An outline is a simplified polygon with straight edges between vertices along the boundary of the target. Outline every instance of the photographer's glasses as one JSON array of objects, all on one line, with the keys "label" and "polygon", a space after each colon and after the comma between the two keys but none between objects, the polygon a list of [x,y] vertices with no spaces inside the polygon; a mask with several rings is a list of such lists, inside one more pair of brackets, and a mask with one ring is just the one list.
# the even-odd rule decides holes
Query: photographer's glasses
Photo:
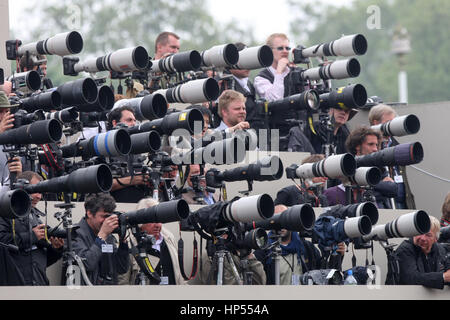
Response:
[{"label": "photographer's glasses", "polygon": [[291,49],[291,47],[287,46],[286,47],[281,46],[274,48],[278,51],[284,51],[282,50],[290,51]]}]

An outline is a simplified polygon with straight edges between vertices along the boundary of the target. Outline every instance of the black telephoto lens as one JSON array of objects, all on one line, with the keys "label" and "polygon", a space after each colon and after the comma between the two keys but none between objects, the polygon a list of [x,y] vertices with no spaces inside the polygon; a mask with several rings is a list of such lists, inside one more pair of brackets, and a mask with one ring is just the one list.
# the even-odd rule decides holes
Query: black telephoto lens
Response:
[{"label": "black telephoto lens", "polygon": [[53,143],[58,142],[62,136],[62,126],[58,120],[53,119],[51,120],[46,120],[38,121],[28,125],[22,126],[18,128],[8,130],[0,135],[0,145],[12,145],[42,144]]},{"label": "black telephoto lens", "polygon": [[16,189],[16,190],[4,192],[0,194],[0,217],[7,219],[11,219],[22,218],[27,217],[30,212],[31,208],[31,200],[27,192],[20,189]]},{"label": "black telephoto lens", "polygon": [[134,225],[152,223],[167,223],[179,221],[188,217],[190,212],[189,205],[184,199],[164,202],[152,207],[129,212],[124,213],[119,216],[121,226],[122,225]]}]

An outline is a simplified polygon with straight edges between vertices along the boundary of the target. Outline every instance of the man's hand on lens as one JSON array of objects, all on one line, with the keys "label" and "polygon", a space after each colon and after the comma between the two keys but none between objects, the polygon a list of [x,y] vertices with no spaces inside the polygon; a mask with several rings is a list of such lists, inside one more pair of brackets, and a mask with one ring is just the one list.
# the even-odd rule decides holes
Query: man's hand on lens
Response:
[{"label": "man's hand on lens", "polygon": [[45,237],[45,225],[43,224],[37,226],[32,229],[35,235],[38,240],[43,240]]},{"label": "man's hand on lens", "polygon": [[1,121],[0,122],[0,133],[2,133],[9,129],[13,128],[14,116],[14,114],[12,114],[8,111],[3,117]]},{"label": "man's hand on lens", "polygon": [[99,237],[104,240],[116,229],[119,227],[119,223],[118,216],[114,214],[112,214],[112,215],[105,219],[102,225],[98,234],[98,238]]}]

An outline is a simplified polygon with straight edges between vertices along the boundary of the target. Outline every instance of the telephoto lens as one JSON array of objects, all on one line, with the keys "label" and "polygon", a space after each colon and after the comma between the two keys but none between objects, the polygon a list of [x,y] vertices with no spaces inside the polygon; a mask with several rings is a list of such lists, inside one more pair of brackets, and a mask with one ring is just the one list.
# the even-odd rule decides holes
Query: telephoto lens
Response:
[{"label": "telephoto lens", "polygon": [[297,205],[291,207],[279,214],[275,214],[270,218],[266,220],[255,222],[252,226],[255,228],[261,228],[265,230],[278,230],[285,229],[291,231],[298,232],[302,233],[306,231],[311,231],[314,227],[314,225],[316,218],[314,210],[310,204],[303,204]]},{"label": "telephoto lens", "polygon": [[100,112],[112,109],[114,105],[115,101],[114,93],[110,87],[106,85],[104,85],[97,88],[98,92],[95,101],[84,104],[76,105],[75,107],[78,112]]},{"label": "telephoto lens", "polygon": [[208,186],[215,188],[219,188],[222,184],[223,181],[229,182],[240,181],[268,181],[279,180],[283,174],[283,164],[281,160],[278,156],[271,156],[269,157],[265,157],[258,161],[249,165],[227,170],[221,172],[214,168],[209,170],[206,174],[206,182]]},{"label": "telephoto lens", "polygon": [[320,107],[322,110],[332,108],[345,110],[349,110],[353,108],[360,108],[366,105],[367,99],[367,92],[364,86],[360,84],[356,84],[345,87],[342,87],[337,89],[337,90],[326,93],[320,95]]},{"label": "telephoto lens", "polygon": [[215,46],[210,49],[206,50],[201,53],[202,61],[202,65],[206,67],[214,67],[219,68],[232,67],[238,63],[239,59],[239,52],[237,48],[234,44],[225,44],[223,45],[219,45]]},{"label": "telephoto lens", "polygon": [[423,234],[429,232],[431,225],[430,219],[428,214],[425,211],[419,210],[401,216],[397,218],[393,221],[384,225],[377,225],[373,228],[371,233],[363,238],[365,241],[372,240],[384,241],[393,238],[409,238]]},{"label": "telephoto lens", "polygon": [[149,57],[146,49],[140,45],[136,47],[120,49],[114,52],[101,57],[88,59],[85,61],[74,64],[72,72],[65,71],[65,74],[70,75],[75,75],[83,71],[93,73],[103,71],[129,72],[144,69],[149,65]]},{"label": "telephoto lens", "polygon": [[93,103],[97,100],[98,96],[98,91],[97,86],[94,80],[90,78],[86,78],[68,82],[58,87],[57,90],[60,94],[62,98],[62,105],[71,107],[72,106],[86,105],[87,104]]},{"label": "telephoto lens", "polygon": [[46,113],[46,119],[55,119],[59,121],[61,122],[59,123],[70,123],[77,120],[79,116],[79,114],[74,107],[70,107],[72,108],[67,108],[60,111],[50,113]]},{"label": "telephoto lens", "polygon": [[355,156],[357,167],[370,167],[374,166],[378,167],[395,166],[403,166],[415,164],[419,163],[423,160],[424,154],[423,148],[420,142],[416,142],[414,143],[410,143],[402,144],[384,149],[380,151],[372,153],[368,155],[360,156]]},{"label": "telephoto lens", "polygon": [[19,91],[23,93],[27,93],[39,90],[41,87],[41,77],[37,71],[32,70],[32,71],[23,72],[14,74],[8,78],[8,81],[12,82],[15,90]]},{"label": "telephoto lens", "polygon": [[130,136],[131,140],[131,147],[130,154],[134,154],[151,153],[157,152],[161,147],[161,137],[158,132],[154,131],[149,131],[151,132],[146,132],[138,134],[132,135]]},{"label": "telephoto lens", "polygon": [[128,128],[128,132],[132,135],[134,134],[152,131],[156,131],[162,135],[171,135],[175,130],[180,129],[186,130],[187,135],[189,136],[195,133],[195,129],[199,127],[200,133],[203,129],[204,119],[202,113],[197,109],[190,109],[179,112],[176,112],[168,114],[161,119],[156,119],[152,121],[146,122],[134,127]]},{"label": "telephoto lens", "polygon": [[193,80],[186,83],[177,86],[172,88],[161,90],[155,92],[162,94],[166,99],[168,103],[188,103],[192,104],[201,103],[209,101],[215,101],[219,96],[220,89],[217,81],[211,77],[207,79]]},{"label": "telephoto lens", "polygon": [[357,34],[353,35],[344,36],[337,40],[317,45],[304,49],[302,49],[301,54],[303,58],[319,57],[330,56],[341,56],[346,57],[358,55],[363,55],[367,52],[368,44],[366,38],[361,34]]},{"label": "telephoto lens", "polygon": [[378,130],[382,132],[386,136],[394,136],[399,137],[408,135],[415,134],[420,131],[420,121],[418,117],[412,114],[409,115],[401,116],[394,119],[388,122],[370,127],[374,130]]},{"label": "telephoto lens", "polygon": [[356,58],[352,58],[347,60],[339,60],[325,66],[308,69],[302,72],[302,78],[305,80],[316,80],[314,81],[335,79],[337,80],[358,77],[360,73],[361,69],[360,64]]},{"label": "telephoto lens", "polygon": [[375,204],[371,202],[363,202],[365,203],[353,204],[345,206],[340,205],[324,208],[322,215],[333,216],[337,218],[344,219],[347,217],[351,217],[368,216],[374,226],[377,223],[379,216],[378,210]]},{"label": "telephoto lens", "polygon": [[351,184],[361,186],[374,186],[381,182],[382,178],[381,170],[376,167],[361,167],[357,168],[354,176],[346,177],[342,177],[344,184]]},{"label": "telephoto lens", "polygon": [[75,31],[70,31],[72,32],[61,33],[54,36],[45,40],[40,41],[20,46],[18,49],[18,55],[22,56],[28,52],[35,55],[55,55],[64,56],[72,54],[77,54],[81,52],[83,47],[83,40],[81,34]]},{"label": "telephoto lens", "polygon": [[354,156],[349,153],[346,154],[330,156],[322,160],[315,163],[306,163],[299,166],[295,164],[292,165],[286,169],[287,179],[293,179],[297,178],[304,179],[310,179],[316,177],[327,177],[331,179],[338,179],[344,176],[353,176],[356,171],[356,162]]},{"label": "telephoto lens", "polygon": [[235,136],[234,137],[222,140],[219,140],[212,143],[203,148],[199,148],[186,152],[172,155],[172,161],[176,164],[211,164],[215,165],[232,164],[242,162],[245,158],[246,153],[245,142],[241,139]]},{"label": "telephoto lens", "polygon": [[42,110],[47,111],[56,110],[60,109],[62,102],[62,98],[59,92],[55,91],[50,91],[48,92],[44,92],[33,95],[30,97],[22,99],[20,103],[21,108],[22,108],[28,112],[33,112],[37,110]]},{"label": "telephoto lens", "polygon": [[239,51],[239,62],[230,69],[242,69],[251,70],[258,69],[271,66],[273,62],[273,53],[271,48],[266,45],[261,46],[253,47],[243,49],[243,50]]},{"label": "telephoto lens", "polygon": [[318,92],[315,90],[308,90],[299,94],[293,95],[280,100],[273,101],[267,103],[268,110],[272,113],[281,113],[285,112],[289,110],[300,111],[304,110],[313,112],[318,110],[320,105],[320,100]]},{"label": "telephoto lens", "polygon": [[249,223],[255,221],[259,221],[271,218],[274,213],[274,203],[272,198],[267,194],[263,194],[259,195],[251,196],[241,198],[228,204],[225,209],[222,213],[222,217],[225,221],[232,222],[236,222]]},{"label": "telephoto lens", "polygon": [[175,200],[161,203],[155,206],[134,211],[124,213],[120,214],[119,219],[121,225],[125,225],[132,226],[140,224],[155,223],[167,223],[179,221],[186,219],[189,215],[190,211],[188,203],[182,199],[180,200]]},{"label": "telephoto lens", "polygon": [[32,123],[28,125],[22,126],[18,128],[8,130],[0,134],[0,145],[16,145],[39,144],[55,143],[60,141],[63,133],[62,130],[62,126],[58,120],[53,119],[51,120],[43,120]]},{"label": "telephoto lens", "polygon": [[7,219],[18,219],[27,217],[29,215],[31,208],[31,199],[26,191],[19,189],[0,193],[0,217]]},{"label": "telephoto lens", "polygon": [[157,72],[173,73],[180,72],[194,71],[200,68],[202,60],[200,53],[195,50],[184,52],[176,53],[164,58],[157,60],[152,61],[151,71],[156,73]]},{"label": "telephoto lens", "polygon": [[262,228],[258,228],[256,229],[247,231],[244,236],[242,240],[240,239],[236,239],[233,243],[236,247],[240,249],[255,250],[260,250],[266,248],[268,243],[268,236],[265,230],[261,229]]},{"label": "telephoto lens", "polygon": [[96,156],[113,157],[118,157],[128,155],[131,150],[131,139],[126,129],[109,130],[108,132],[99,134],[86,140],[82,140],[73,144],[60,147],[64,158],[79,157],[83,157],[83,159],[89,159]]},{"label": "telephoto lens", "polygon": [[114,105],[113,109],[124,106],[127,106],[133,108],[136,119],[140,121],[151,120],[159,119],[164,117],[167,113],[167,102],[165,98],[162,94],[155,93],[138,98],[130,99],[124,99],[117,101]]},{"label": "telephoto lens", "polygon": [[345,234],[349,239],[353,239],[361,237],[370,234],[370,233],[372,229],[372,224],[370,218],[367,216],[358,216],[360,217],[346,218],[344,221],[344,230]]},{"label": "telephoto lens", "polygon": [[80,169],[79,169],[67,175],[43,181],[33,185],[29,185],[24,188],[29,194],[38,193],[49,193],[72,192],[83,194],[90,193],[109,192],[112,186],[112,175],[111,171],[107,165],[103,164]]},{"label": "telephoto lens", "polygon": [[14,120],[13,125],[14,123],[14,128],[18,128],[18,127],[42,120],[45,120],[45,115],[43,111],[41,110],[37,110],[31,113],[27,113],[27,112],[23,110],[19,110],[14,113]]}]

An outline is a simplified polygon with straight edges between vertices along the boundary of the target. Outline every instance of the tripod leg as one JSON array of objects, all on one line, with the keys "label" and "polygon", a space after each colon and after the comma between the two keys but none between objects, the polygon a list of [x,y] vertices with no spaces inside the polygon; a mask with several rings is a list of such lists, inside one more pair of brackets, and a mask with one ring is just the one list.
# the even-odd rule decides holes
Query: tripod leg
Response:
[{"label": "tripod leg", "polygon": [[243,285],[243,283],[238,271],[230,253],[231,252],[226,252],[227,259],[229,263],[232,270],[233,274],[239,285]]}]

